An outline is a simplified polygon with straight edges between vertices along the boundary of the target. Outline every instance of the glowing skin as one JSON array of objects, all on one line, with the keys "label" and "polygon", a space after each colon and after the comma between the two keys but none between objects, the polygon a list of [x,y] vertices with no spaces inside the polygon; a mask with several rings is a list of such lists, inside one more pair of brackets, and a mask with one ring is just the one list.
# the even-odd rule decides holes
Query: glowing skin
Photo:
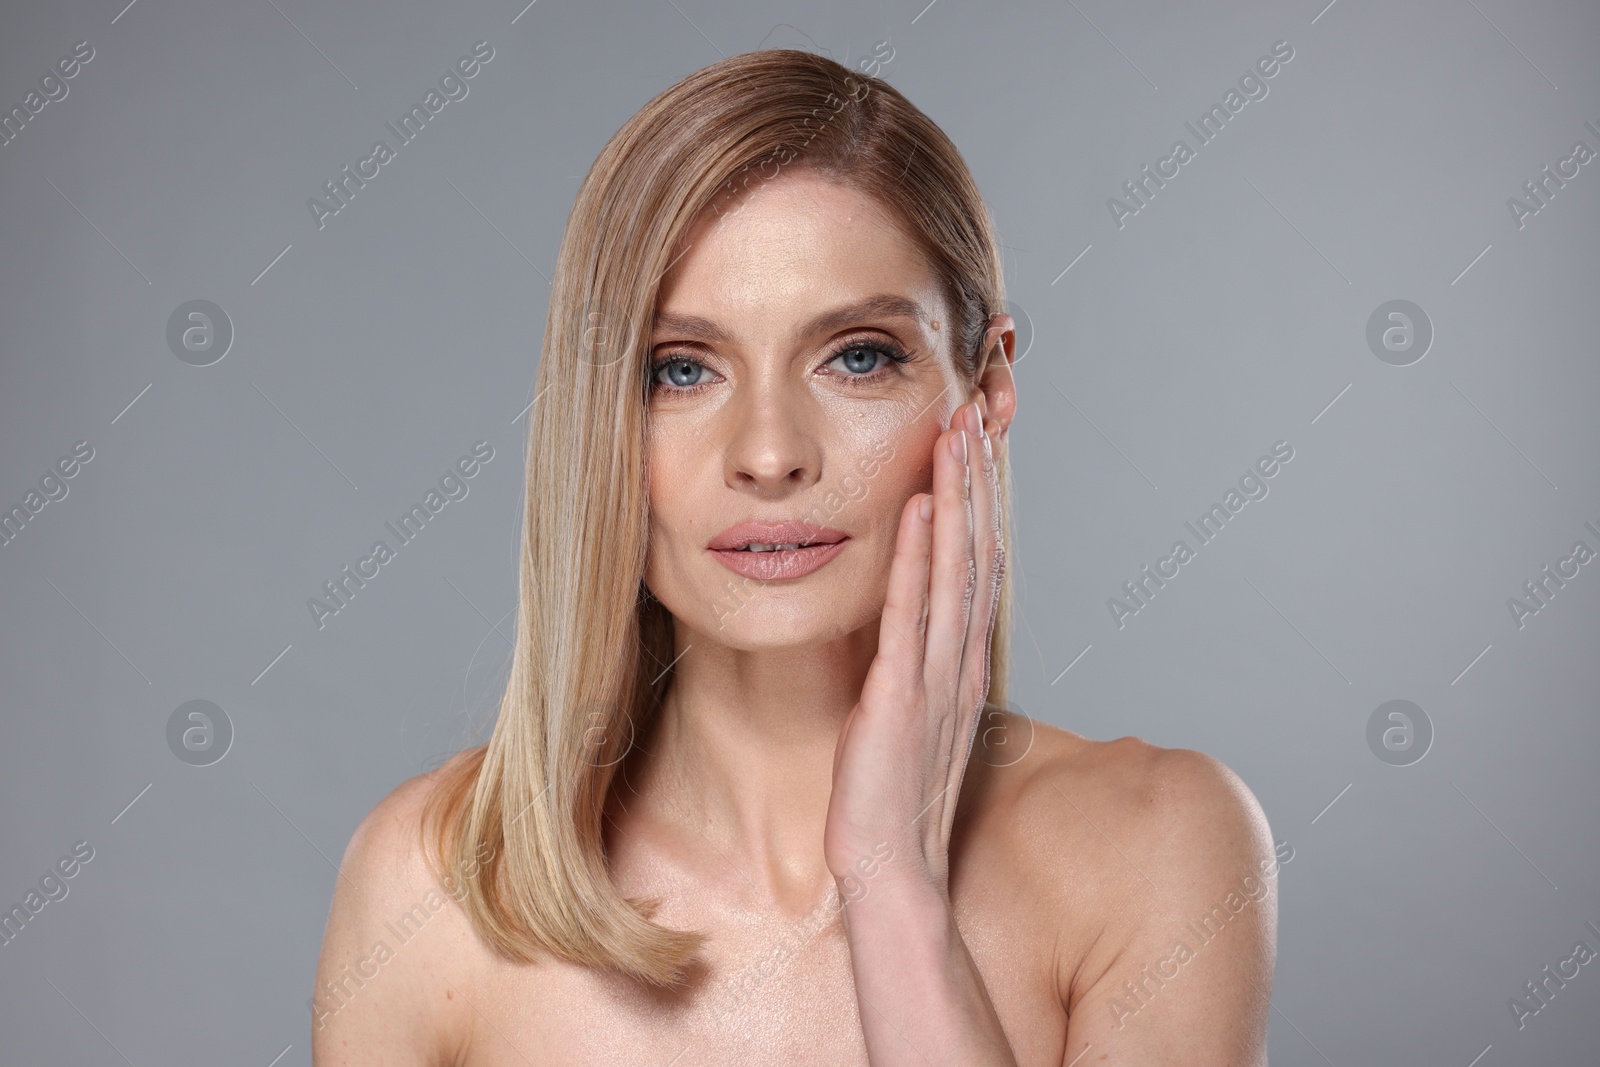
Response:
[{"label": "glowing skin", "polygon": [[[705,365],[666,365],[653,388],[650,457],[651,546],[645,582],[678,620],[682,646],[713,641],[743,651],[810,645],[860,631],[881,613],[900,509],[912,494],[931,488],[931,446],[967,393],[949,350],[949,314],[923,256],[874,201],[819,178],[795,173],[760,187],[738,213],[707,216],[689,238],[690,248],[669,273],[657,306],[662,319],[700,316],[719,326],[728,340],[712,344],[688,331],[664,326],[653,335],[655,359],[691,358]],[[803,518],[810,515],[851,537],[835,560],[801,581],[772,584],[737,579],[705,552],[708,540],[743,519]],[[794,332],[816,316],[881,294],[916,302],[923,314],[869,314],[799,337]],[[890,343],[911,356],[903,365],[868,348],[840,351],[842,344]]]},{"label": "glowing skin", "polygon": [[[829,895],[833,881],[824,863],[821,835],[836,741],[874,655],[900,515],[910,497],[932,489],[933,447],[959,405],[974,398],[950,351],[951,315],[924,255],[876,200],[795,166],[755,188],[737,209],[706,213],[679,249],[658,295],[651,354],[657,363],[647,444],[651,516],[645,584],[676,618],[675,677],[640,780],[630,780],[642,799],[629,808],[664,832],[673,823],[685,851],[701,847],[707,833],[722,853],[767,874],[760,890],[782,906],[803,910]],[[732,574],[706,548],[715,536],[741,521],[807,519],[850,535],[833,560],[802,578],[768,583]],[[818,317],[877,297],[913,304],[913,314],[890,307],[811,327]],[[902,364],[860,345],[882,345],[910,358]],[[999,315],[988,337],[992,345],[1011,320]],[[1009,419],[1009,365],[1001,413]]]},{"label": "glowing skin", "polygon": [[[923,255],[880,204],[816,174],[797,170],[759,187],[735,214],[703,217],[661,288],[652,340],[648,587],[674,616],[676,676],[648,748],[653,758],[639,792],[676,837],[691,831],[767,880],[755,891],[776,901],[818,899],[832,877],[853,890],[856,871],[874,874],[875,890],[847,913],[853,976],[863,998],[889,1005],[941,1046],[970,1062],[1015,1063],[979,973],[951,919],[947,856],[949,831],[984,682],[999,563],[994,447],[982,424],[992,399],[997,435],[1015,402],[1004,348],[979,392],[958,371],[948,307]],[[847,537],[832,550],[779,548],[793,568],[757,571],[748,556],[733,582],[720,533],[751,522],[820,521],[819,537]],[[863,1031],[877,1063],[896,1062],[905,1049],[892,1023],[863,1013]],[[799,542],[806,531],[745,530],[768,546]],[[983,333],[990,347],[1012,332],[1009,316],[998,316]],[[932,977],[903,999],[906,965]],[[963,606],[968,572],[978,575],[970,610]]]},{"label": "glowing skin", "polygon": [[[920,252],[876,203],[794,166],[691,233],[661,288],[653,354],[705,364],[664,374],[649,403],[650,538],[645,582],[675,617],[674,681],[662,710],[620,766],[603,818],[608,869],[625,896],[661,900],[655,922],[708,933],[702,969],[684,990],[646,994],[597,970],[554,958],[524,965],[493,953],[451,904],[315,1037],[317,1067],[519,1066],[541,1058],[564,1063],[831,1064],[1106,1064],[1263,1066],[1277,904],[1272,886],[1174,979],[1150,970],[1173,954],[1173,933],[1226,898],[1243,873],[1269,875],[1271,831],[1250,790],[1215,759],[1127,738],[1102,743],[1017,715],[983,719],[959,789],[942,789],[953,749],[949,698],[936,684],[957,658],[951,611],[969,499],[974,529],[995,506],[986,480],[951,454],[951,417],[982,416],[967,439],[1003,455],[1015,406],[1012,320],[999,314],[986,326],[984,377],[969,387],[949,346],[954,324]],[[342,863],[317,978],[330,981],[389,934],[387,925],[435,887],[414,833],[429,776],[416,777],[372,809]],[[766,582],[733,574],[706,546],[740,522],[791,519],[810,521],[850,535],[830,562],[801,577]],[[927,668],[891,635],[879,643],[886,600],[909,633],[916,585],[928,586]],[[878,294],[916,302],[912,317],[873,312],[798,333],[814,317]],[[839,353],[864,342],[898,343],[908,362]],[[931,528],[915,525],[928,492],[937,500]],[[934,544],[926,584],[904,560],[923,557]],[[690,316],[715,326],[721,337],[696,335]],[[969,497],[959,489],[961,469],[975,474]],[[1067,699],[1046,717],[1072,715]]]}]

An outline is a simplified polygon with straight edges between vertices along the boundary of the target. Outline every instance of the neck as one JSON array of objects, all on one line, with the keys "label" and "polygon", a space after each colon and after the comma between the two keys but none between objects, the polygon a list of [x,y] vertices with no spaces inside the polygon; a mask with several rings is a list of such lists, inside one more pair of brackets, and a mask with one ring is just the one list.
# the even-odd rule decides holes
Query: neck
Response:
[{"label": "neck", "polygon": [[802,908],[826,893],[834,883],[823,857],[823,833],[832,784],[833,761],[841,727],[856,702],[876,650],[878,620],[826,643],[755,650],[733,649],[680,624],[675,627],[674,678],[655,724],[641,744],[646,757],[641,774],[630,776],[629,812],[671,835],[677,855],[709,852],[713,860],[732,865],[763,902]]}]

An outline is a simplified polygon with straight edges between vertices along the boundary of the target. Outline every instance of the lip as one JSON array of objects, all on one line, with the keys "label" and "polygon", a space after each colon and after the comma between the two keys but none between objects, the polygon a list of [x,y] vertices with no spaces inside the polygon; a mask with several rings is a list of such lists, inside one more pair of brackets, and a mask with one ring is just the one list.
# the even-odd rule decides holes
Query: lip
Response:
[{"label": "lip", "polygon": [[[805,522],[792,520],[784,522],[744,522],[725,530],[708,544],[707,549],[724,566],[738,574],[761,580],[775,580],[799,578],[814,572],[837,556],[850,537],[841,531]],[[810,543],[798,549],[751,552],[742,548],[752,542],[769,544]]]},{"label": "lip", "polygon": [[846,540],[849,535],[837,530],[797,520],[779,522],[747,521],[728,528],[708,543],[708,548],[714,550],[729,550],[740,549],[751,543],[780,544],[809,542],[813,544],[833,544]]}]

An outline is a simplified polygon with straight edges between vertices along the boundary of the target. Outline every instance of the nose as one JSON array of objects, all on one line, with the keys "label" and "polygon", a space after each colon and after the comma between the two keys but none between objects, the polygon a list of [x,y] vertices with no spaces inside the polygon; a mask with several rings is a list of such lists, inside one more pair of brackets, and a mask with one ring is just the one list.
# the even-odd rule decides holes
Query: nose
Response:
[{"label": "nose", "polygon": [[822,449],[814,428],[817,411],[804,390],[787,390],[778,385],[752,384],[734,395],[726,412],[730,429],[724,451],[724,482],[731,488],[768,497],[780,497],[815,484],[821,476]]}]

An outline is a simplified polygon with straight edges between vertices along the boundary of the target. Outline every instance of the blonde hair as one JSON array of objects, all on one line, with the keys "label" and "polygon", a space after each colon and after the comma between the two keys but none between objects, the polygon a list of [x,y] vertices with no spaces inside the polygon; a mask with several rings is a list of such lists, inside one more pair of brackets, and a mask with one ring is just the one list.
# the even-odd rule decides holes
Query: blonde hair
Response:
[{"label": "blonde hair", "polygon": [[[988,212],[961,156],[944,132],[889,84],[807,51],[776,49],[733,56],[691,74],[653,98],[609,139],[580,188],[563,237],[552,287],[529,435],[517,637],[509,677],[491,740],[459,755],[440,772],[422,820],[431,862],[438,872],[453,872],[464,889],[460,903],[481,937],[507,958],[531,963],[542,952],[658,986],[678,985],[708,935],[651,922],[660,900],[624,898],[608,874],[600,820],[617,766],[657,712],[672,678],[672,618],[643,585],[649,521],[645,454],[649,328],[660,281],[684,235],[703,212],[737,204],[742,190],[800,164],[872,197],[888,207],[926,254],[950,304],[956,359],[969,382],[980,372],[987,319],[1005,308],[1001,263]],[[1007,568],[990,648],[990,704],[1005,702],[1012,592]],[[1003,456],[999,463],[1002,515],[1011,515],[1010,477]],[[488,854],[491,860],[468,870],[470,858]]]}]

